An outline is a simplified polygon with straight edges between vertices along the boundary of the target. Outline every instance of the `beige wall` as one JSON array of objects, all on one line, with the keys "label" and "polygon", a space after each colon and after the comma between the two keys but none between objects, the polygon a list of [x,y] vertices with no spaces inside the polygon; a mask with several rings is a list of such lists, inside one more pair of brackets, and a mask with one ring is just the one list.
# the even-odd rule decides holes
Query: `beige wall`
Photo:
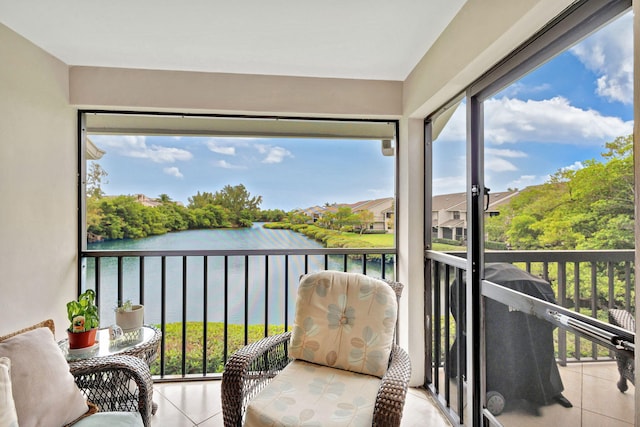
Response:
[{"label": "beige wall", "polygon": [[0,292],[2,300],[0,314],[0,334],[52,317],[57,325],[57,335],[63,336],[66,325],[66,302],[74,296],[76,285],[76,112],[68,105],[68,67],[23,39],[4,26],[0,25],[0,121],[0,218]]},{"label": "beige wall", "polygon": [[161,71],[84,67],[72,67],[70,73],[70,103],[86,107],[131,109],[144,110],[166,110],[174,112],[188,112],[192,111],[234,114],[257,114],[332,117],[340,116],[376,118],[400,117],[402,105],[402,83],[395,81],[383,81],[249,75],[240,75],[176,71]]}]

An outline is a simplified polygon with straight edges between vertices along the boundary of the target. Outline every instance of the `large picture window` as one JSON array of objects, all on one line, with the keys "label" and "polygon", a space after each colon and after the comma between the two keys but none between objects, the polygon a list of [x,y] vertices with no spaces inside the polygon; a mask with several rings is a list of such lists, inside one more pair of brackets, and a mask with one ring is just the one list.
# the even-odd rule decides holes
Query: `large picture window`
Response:
[{"label": "large picture window", "polygon": [[[221,372],[226,355],[239,345],[288,328],[300,275],[324,269],[363,273],[371,276],[390,279],[395,275],[395,217],[397,122],[378,121],[345,121],[90,112],[82,113],[84,158],[81,162],[85,179],[79,196],[84,207],[79,232],[82,247],[81,288],[96,288],[104,322],[109,325],[114,316],[111,309],[126,300],[145,304],[145,322],[181,331],[182,337],[167,335],[167,339],[185,342],[188,330],[208,327],[216,333],[208,339],[225,342],[225,348],[206,351],[207,366],[184,367],[185,371]],[[229,328],[239,331],[230,337]],[[180,373],[173,368],[168,373]]]}]

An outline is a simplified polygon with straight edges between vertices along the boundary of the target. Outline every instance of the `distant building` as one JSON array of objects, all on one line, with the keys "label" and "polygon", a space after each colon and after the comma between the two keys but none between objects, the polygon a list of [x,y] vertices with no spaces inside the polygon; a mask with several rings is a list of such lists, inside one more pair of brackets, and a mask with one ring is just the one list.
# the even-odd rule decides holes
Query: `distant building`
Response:
[{"label": "distant building", "polygon": [[144,206],[152,207],[156,207],[161,205],[163,203],[159,200],[150,198],[143,194],[137,194],[136,196],[135,194],[136,200],[136,201]]},{"label": "distant building", "polygon": [[380,199],[361,201],[350,204],[335,204],[323,206],[315,206],[300,210],[300,212],[310,217],[312,222],[316,222],[328,212],[335,213],[341,207],[349,207],[353,213],[358,213],[365,210],[373,213],[373,221],[369,228],[371,230],[383,230],[387,232],[393,230],[394,198],[390,197]]},{"label": "distant building", "polygon": [[[466,193],[457,193],[433,196],[432,201],[432,237],[448,239],[460,241],[466,241],[467,237],[467,212]],[[485,211],[485,217],[495,216],[499,214],[498,207],[507,202],[520,191],[507,191],[501,192],[490,193],[488,207]]]},{"label": "distant building", "polygon": [[371,212],[373,215],[373,222],[368,229],[373,230],[383,230],[387,232],[393,230],[394,198],[389,197],[387,198],[364,201],[349,205],[354,213],[357,213],[365,210]]}]

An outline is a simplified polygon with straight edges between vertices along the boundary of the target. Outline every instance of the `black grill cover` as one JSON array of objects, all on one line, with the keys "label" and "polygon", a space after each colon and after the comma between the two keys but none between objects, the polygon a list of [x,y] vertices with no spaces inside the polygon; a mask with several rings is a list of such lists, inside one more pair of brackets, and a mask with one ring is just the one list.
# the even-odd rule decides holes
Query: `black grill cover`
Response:
[{"label": "black grill cover", "polygon": [[[514,399],[525,399],[533,403],[544,405],[551,403],[564,389],[554,356],[553,325],[545,321],[519,311],[514,310],[503,304],[487,298],[485,306],[486,370],[487,392],[499,391],[507,401]],[[490,263],[485,265],[485,279],[508,288],[556,304],[555,296],[550,284],[544,280],[507,263]],[[454,305],[458,294],[458,286],[455,281],[450,289],[452,313],[457,322],[458,318]],[[453,343],[450,355],[452,377],[456,375],[457,342]],[[466,307],[464,300],[464,291],[460,289],[463,299],[461,307]],[[464,341],[459,349],[466,354]],[[462,320],[465,314],[463,310]]]}]

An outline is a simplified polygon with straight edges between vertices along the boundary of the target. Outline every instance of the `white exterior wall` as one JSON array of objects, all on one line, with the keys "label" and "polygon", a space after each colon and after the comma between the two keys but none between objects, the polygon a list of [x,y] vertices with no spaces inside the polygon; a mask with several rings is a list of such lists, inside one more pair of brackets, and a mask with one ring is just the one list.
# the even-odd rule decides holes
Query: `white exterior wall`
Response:
[{"label": "white exterior wall", "polygon": [[0,25],[0,134],[0,256],[0,297],[2,308],[0,312],[0,335],[50,318],[54,319],[59,337],[64,337],[67,325],[66,302],[75,296],[77,279],[76,208],[76,113],[68,104],[68,67],[22,38],[4,26]]}]

